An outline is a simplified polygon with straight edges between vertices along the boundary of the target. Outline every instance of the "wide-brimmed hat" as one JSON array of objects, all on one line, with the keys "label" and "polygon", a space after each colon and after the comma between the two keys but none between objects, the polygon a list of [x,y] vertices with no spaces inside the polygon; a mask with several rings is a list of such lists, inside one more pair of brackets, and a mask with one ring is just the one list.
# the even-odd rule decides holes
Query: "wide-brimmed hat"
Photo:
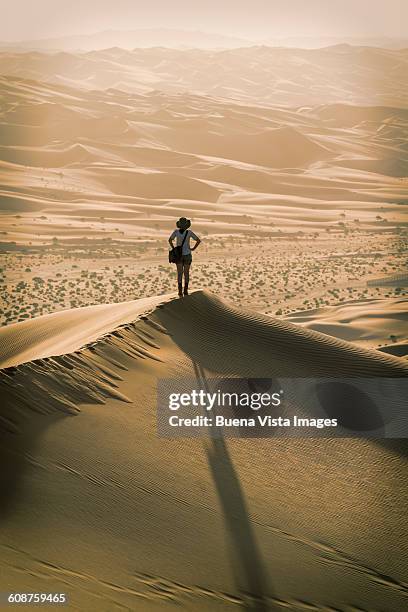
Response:
[{"label": "wide-brimmed hat", "polygon": [[191,223],[192,222],[188,219],[184,217],[182,217],[176,222],[176,226],[180,229],[182,229],[184,230],[190,227]]}]

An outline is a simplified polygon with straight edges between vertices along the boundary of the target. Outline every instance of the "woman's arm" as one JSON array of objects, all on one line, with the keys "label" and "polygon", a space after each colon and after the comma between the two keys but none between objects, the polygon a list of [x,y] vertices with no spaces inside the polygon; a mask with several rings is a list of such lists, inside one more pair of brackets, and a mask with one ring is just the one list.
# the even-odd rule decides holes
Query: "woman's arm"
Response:
[{"label": "woman's arm", "polygon": [[193,251],[198,247],[201,242],[200,238],[197,237],[195,244],[192,248],[191,250]]},{"label": "woman's arm", "polygon": [[176,231],[173,231],[171,235],[169,237],[168,241],[172,249],[174,246],[173,242],[176,237]]}]

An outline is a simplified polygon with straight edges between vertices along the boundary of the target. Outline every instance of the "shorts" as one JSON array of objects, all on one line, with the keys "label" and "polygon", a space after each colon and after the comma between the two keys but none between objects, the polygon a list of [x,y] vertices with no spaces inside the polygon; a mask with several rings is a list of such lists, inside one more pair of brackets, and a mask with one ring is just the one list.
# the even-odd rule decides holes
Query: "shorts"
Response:
[{"label": "shorts", "polygon": [[182,263],[185,264],[191,264],[192,262],[192,253],[186,255],[182,255]]}]

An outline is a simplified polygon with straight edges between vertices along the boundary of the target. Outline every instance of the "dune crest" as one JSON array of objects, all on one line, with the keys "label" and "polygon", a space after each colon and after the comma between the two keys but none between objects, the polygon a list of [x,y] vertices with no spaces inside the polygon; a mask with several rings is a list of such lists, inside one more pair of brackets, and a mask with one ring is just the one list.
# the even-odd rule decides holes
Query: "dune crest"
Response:
[{"label": "dune crest", "polygon": [[263,377],[342,377],[402,377],[408,375],[408,363],[395,356],[363,348],[282,320],[235,308],[208,292],[200,290],[183,299],[172,299],[171,295],[118,304],[93,306],[55,313],[1,328],[0,337],[2,373],[0,377],[8,414],[1,419],[9,428],[14,421],[13,406],[33,409],[37,403],[47,410],[75,413],[82,403],[104,403],[107,397],[129,402],[135,401],[136,387],[124,394],[120,389],[121,372],[137,368],[141,358],[159,361],[171,372],[166,336],[171,339],[171,351],[177,362],[198,364],[216,376]]},{"label": "dune crest", "polygon": [[[224,365],[219,371],[217,366],[225,361],[226,353],[231,373],[248,372],[254,375],[257,367],[261,373],[279,374],[283,376],[300,375],[331,376],[388,375],[408,372],[408,365],[397,358],[381,355],[377,351],[358,347],[351,343],[284,320],[236,308],[207,290],[197,290],[186,299],[174,299],[173,294],[158,296],[122,303],[91,306],[58,312],[0,328],[0,369],[17,366],[26,362],[74,352],[115,332],[117,328],[150,315],[152,320],[160,323],[188,355],[197,352],[197,361],[200,355],[215,361],[207,365],[209,369],[226,373]],[[238,355],[234,361],[234,351]]]},{"label": "dune crest", "polygon": [[408,365],[397,358],[391,359],[375,351],[358,347],[350,343],[294,324],[283,320],[236,308],[207,291],[196,291],[185,301],[173,301],[154,313],[154,319],[166,328],[176,342],[199,362],[205,361],[205,368],[217,372],[255,376],[366,376],[405,376],[408,372]]},{"label": "dune crest", "polygon": [[135,320],[139,315],[144,314],[164,300],[166,295],[117,304],[104,304],[57,312],[0,328],[0,368],[6,368],[35,360],[74,352],[82,347],[99,339],[119,326]]}]

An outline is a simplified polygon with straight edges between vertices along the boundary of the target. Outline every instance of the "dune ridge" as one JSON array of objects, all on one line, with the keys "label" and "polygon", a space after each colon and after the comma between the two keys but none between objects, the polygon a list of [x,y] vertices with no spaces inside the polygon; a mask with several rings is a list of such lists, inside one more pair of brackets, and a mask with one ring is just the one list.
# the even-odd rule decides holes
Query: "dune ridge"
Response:
[{"label": "dune ridge", "polygon": [[[193,292],[188,301],[171,302],[154,314],[154,318],[160,322],[173,336],[176,342],[179,340],[189,353],[200,355],[207,353],[213,361],[206,364],[207,369],[228,373],[228,367],[233,374],[240,371],[256,377],[256,373],[265,375],[300,376],[402,376],[408,374],[408,365],[397,358],[391,360],[375,351],[361,348],[350,343],[318,332],[303,328],[283,320],[235,308],[219,298],[206,291]],[[228,350],[228,362],[225,361],[224,350]]]},{"label": "dune ridge", "polygon": [[[235,308],[206,291],[199,290],[182,300],[164,296],[119,304],[93,306],[60,312],[0,328],[0,352],[1,382],[9,414],[1,419],[11,428],[14,406],[32,407],[39,404],[42,410],[77,412],[81,403],[103,403],[106,397],[133,402],[119,390],[120,372],[129,368],[129,360],[151,359],[166,362],[166,355],[160,351],[163,334],[170,336],[184,358],[199,363],[209,371],[223,376],[342,377],[403,377],[408,375],[408,363],[395,356],[363,348],[286,321]],[[156,337],[146,332],[146,326],[153,327]]]},{"label": "dune ridge", "polygon": [[103,304],[62,311],[32,319],[0,328],[0,369],[18,365],[25,362],[74,352],[84,346],[97,340],[117,327],[124,324],[135,320],[139,315],[144,314],[166,299],[166,295],[149,298],[144,298],[134,301],[116,304]]},{"label": "dune ridge", "polygon": [[[157,296],[123,303],[89,306],[46,315],[0,328],[0,369],[18,366],[26,362],[75,352],[87,345],[93,344],[115,333],[115,329],[149,316],[177,340],[180,335],[187,351],[208,352],[212,357],[216,356],[218,344],[233,354],[236,349],[238,355],[237,369],[261,367],[272,374],[279,372],[281,376],[299,375],[344,376],[381,375],[402,374],[408,372],[408,365],[400,360],[380,354],[374,350],[357,347],[352,343],[288,321],[237,308],[206,290],[196,290],[185,300],[174,299],[174,294]],[[272,358],[262,366],[267,350]],[[262,355],[254,365],[253,359],[258,351]],[[249,364],[245,365],[245,353],[249,353]],[[225,357],[220,349],[220,364]],[[242,348],[243,359],[237,345]]]}]

